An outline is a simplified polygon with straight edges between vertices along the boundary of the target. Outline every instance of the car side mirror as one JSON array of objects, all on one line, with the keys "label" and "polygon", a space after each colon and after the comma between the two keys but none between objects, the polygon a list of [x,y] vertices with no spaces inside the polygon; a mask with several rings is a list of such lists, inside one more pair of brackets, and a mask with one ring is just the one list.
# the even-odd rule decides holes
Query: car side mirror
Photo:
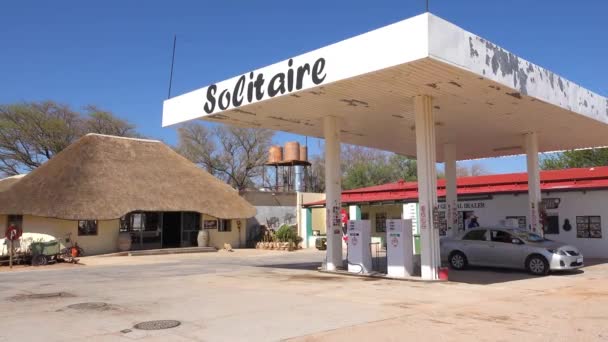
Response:
[{"label": "car side mirror", "polygon": [[517,244],[517,245],[521,244],[521,241],[518,239],[514,239],[516,238],[512,239],[512,244]]}]

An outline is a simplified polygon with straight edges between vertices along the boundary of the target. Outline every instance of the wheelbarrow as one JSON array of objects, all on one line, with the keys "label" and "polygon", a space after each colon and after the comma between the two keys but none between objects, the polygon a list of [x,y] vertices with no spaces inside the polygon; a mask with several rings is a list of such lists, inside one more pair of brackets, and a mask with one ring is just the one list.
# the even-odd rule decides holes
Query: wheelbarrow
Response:
[{"label": "wheelbarrow", "polygon": [[58,241],[54,240],[55,241],[41,242],[31,242],[30,249],[32,257],[31,262],[32,266],[41,266],[57,262],[60,254],[60,245]]}]

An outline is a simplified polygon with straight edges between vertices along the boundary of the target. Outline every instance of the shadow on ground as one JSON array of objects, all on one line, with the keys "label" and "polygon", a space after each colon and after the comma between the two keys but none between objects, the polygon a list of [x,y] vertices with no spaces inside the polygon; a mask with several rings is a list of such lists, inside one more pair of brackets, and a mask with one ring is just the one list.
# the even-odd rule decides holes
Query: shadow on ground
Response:
[{"label": "shadow on ground", "polygon": [[322,264],[321,262],[305,262],[301,263],[297,263],[275,264],[267,264],[257,265],[257,267],[270,268],[282,269],[305,270],[318,270],[319,266],[320,268]]},{"label": "shadow on ground", "polygon": [[585,267],[599,265],[604,264],[608,264],[608,259],[597,259],[585,258],[584,263],[585,261]]},{"label": "shadow on ground", "polygon": [[[450,269],[449,274],[449,281],[451,282],[471,284],[481,285],[485,285],[530,279],[540,278],[539,277],[528,273],[522,270],[518,270],[495,268],[490,268],[474,267],[470,266],[466,270],[460,271]],[[549,277],[574,276],[585,273],[583,270],[576,270],[572,271],[568,271],[554,272],[548,275]]]}]

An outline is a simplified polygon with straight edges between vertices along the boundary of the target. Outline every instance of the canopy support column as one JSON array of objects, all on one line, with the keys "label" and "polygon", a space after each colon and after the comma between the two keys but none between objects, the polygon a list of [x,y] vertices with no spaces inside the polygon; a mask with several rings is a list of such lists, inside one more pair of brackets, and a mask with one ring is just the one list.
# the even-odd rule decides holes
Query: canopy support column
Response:
[{"label": "canopy support column", "polygon": [[336,118],[331,116],[327,116],[323,118],[323,124],[325,143],[325,182],[326,204],[326,223],[327,249],[325,269],[331,271],[343,267],[342,250],[341,204],[341,183],[340,160],[340,147],[339,126]]},{"label": "canopy support column", "polygon": [[456,146],[453,144],[444,144],[444,163],[446,182],[446,208],[447,236],[454,236],[459,233],[458,218],[457,195],[457,185],[456,162]]},{"label": "canopy support column", "polygon": [[544,234],[541,230],[540,221],[541,189],[540,191],[540,170],[538,156],[539,151],[538,142],[538,136],[536,132],[532,132],[525,134],[525,146],[527,163],[528,183],[528,206],[529,210],[528,215],[528,226],[531,231],[538,234]]},{"label": "canopy support column", "polygon": [[414,98],[415,124],[416,140],[417,162],[417,169],[419,200],[419,222],[421,239],[421,273],[422,279],[429,280],[434,280],[438,279],[438,270],[440,266],[439,234],[437,228],[434,223],[433,217],[438,214],[437,209],[436,162],[435,124],[432,109],[432,98],[427,95],[419,95]]}]

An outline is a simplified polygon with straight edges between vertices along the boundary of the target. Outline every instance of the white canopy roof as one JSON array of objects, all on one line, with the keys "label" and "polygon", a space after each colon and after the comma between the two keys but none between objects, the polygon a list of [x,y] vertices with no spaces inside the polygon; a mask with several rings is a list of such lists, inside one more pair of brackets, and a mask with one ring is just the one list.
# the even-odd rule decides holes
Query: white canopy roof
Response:
[{"label": "white canopy roof", "polygon": [[442,161],[442,143],[456,143],[458,160],[519,154],[523,152],[523,134],[534,131],[539,133],[539,148],[541,152],[608,145],[608,103],[607,99],[521,58],[488,41],[431,14],[426,13],[307,53],[164,101],[163,126],[199,119],[251,127],[261,127],[323,138],[322,117],[330,115],[341,118],[341,140],[346,143],[369,146],[410,156],[416,155],[413,104],[414,95],[428,94],[433,97],[436,123],[437,159]]}]

